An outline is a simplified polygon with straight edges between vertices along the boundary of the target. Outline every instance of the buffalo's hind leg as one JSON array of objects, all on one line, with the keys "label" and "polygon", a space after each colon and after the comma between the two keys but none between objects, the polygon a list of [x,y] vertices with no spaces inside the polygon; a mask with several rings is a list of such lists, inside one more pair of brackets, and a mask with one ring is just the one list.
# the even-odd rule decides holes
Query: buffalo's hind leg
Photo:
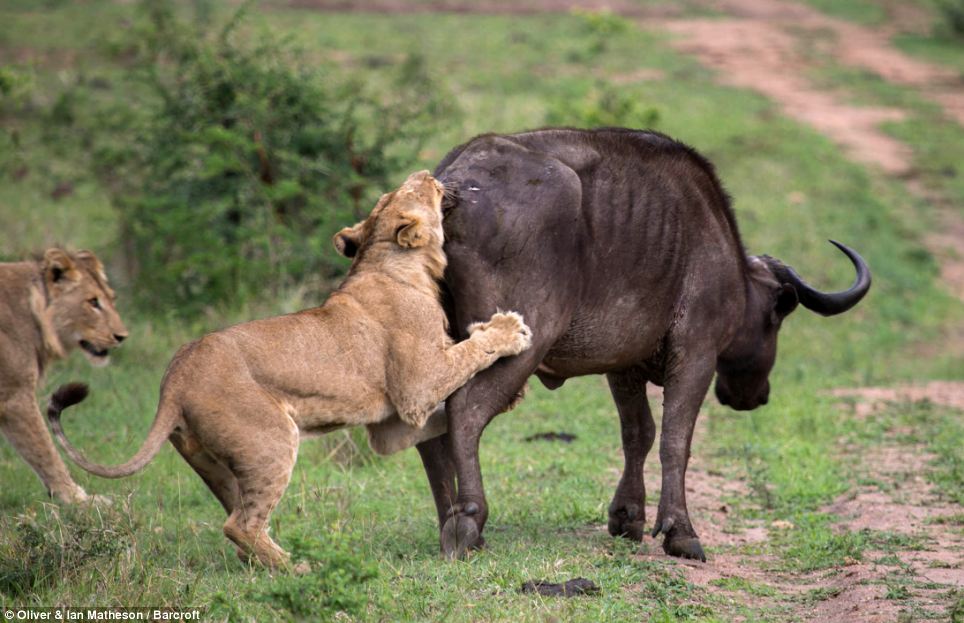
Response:
[{"label": "buffalo's hind leg", "polygon": [[645,488],[643,476],[645,460],[653,444],[656,430],[646,394],[646,379],[639,370],[631,369],[623,372],[607,374],[610,389],[619,413],[625,465],[623,473],[608,511],[608,529],[611,535],[624,537],[641,542],[645,533]]}]

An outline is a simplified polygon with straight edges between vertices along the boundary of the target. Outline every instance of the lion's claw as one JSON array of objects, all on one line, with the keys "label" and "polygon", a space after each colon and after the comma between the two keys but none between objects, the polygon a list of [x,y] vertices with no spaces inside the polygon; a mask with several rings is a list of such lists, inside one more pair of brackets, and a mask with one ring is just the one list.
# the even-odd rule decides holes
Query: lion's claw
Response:
[{"label": "lion's claw", "polygon": [[498,340],[494,345],[494,352],[498,352],[502,356],[509,356],[518,354],[529,348],[532,342],[532,333],[530,328],[525,324],[521,315],[515,312],[498,312],[493,314],[489,321],[472,323],[468,327],[468,333],[472,335],[479,331],[493,335]]}]

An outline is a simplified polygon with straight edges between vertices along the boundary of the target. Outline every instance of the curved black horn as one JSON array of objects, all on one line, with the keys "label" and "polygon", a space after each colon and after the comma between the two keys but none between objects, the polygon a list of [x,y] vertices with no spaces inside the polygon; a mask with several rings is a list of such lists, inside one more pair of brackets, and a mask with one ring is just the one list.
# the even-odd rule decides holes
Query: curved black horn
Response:
[{"label": "curved black horn", "polygon": [[857,275],[854,283],[850,288],[844,291],[828,293],[821,292],[808,285],[792,268],[773,258],[766,257],[767,264],[776,278],[782,283],[788,283],[794,287],[803,306],[810,310],[825,316],[836,315],[847,311],[857,304],[867,293],[871,284],[871,274],[869,268],[863,259],[856,251],[837,241],[829,240],[850,258],[856,270]]}]

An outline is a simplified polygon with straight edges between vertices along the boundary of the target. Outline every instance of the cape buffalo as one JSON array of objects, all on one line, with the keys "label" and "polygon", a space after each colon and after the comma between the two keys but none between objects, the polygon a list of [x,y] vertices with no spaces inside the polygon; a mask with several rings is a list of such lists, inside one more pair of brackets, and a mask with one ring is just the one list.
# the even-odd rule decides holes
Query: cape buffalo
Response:
[{"label": "cape buffalo", "polygon": [[728,200],[711,164],[696,151],[660,133],[618,129],[546,129],[510,135],[482,135],[452,150],[433,173],[451,192],[446,204],[447,304],[451,325],[457,332],[501,309],[521,311],[534,334],[531,349],[481,372],[447,400],[449,434],[419,445],[439,516],[442,552],[454,558],[483,543],[481,533],[488,515],[478,457],[480,435],[489,421],[515,398],[533,373],[551,390],[573,376],[606,373],[619,416],[626,465],[609,509],[609,533],[642,540],[645,525],[643,465],[656,435],[646,395],[646,382],[665,387],[660,452],[663,485],[652,535],[665,534],[663,549],[670,555],[706,560],[687,511],[684,481],[696,416],[715,373],[717,399],[736,409],[753,409],[767,402],[778,331],[784,318],[799,304],[822,315],[840,314],[856,305],[868,291],[871,281],[868,266],[854,250],[834,242],[856,267],[856,282],[844,292],[822,293],[808,286],[793,269],[768,256],[747,256]]}]

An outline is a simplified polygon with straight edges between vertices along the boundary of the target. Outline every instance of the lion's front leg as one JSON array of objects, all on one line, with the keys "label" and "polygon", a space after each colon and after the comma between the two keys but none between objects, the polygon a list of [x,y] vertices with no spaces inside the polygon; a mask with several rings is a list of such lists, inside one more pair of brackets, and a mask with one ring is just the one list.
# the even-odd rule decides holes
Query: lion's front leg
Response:
[{"label": "lion's front leg", "polygon": [[0,430],[13,447],[38,475],[52,496],[61,502],[70,503],[88,502],[89,497],[83,489],[75,483],[57,451],[34,398],[33,394],[20,394],[0,405]]},{"label": "lion's front leg", "polygon": [[423,427],[436,406],[480,371],[490,366],[501,357],[516,355],[530,347],[532,336],[531,331],[520,314],[513,312],[498,312],[485,323],[474,323],[467,328],[471,337],[440,352],[431,353],[421,361],[411,362],[405,368],[406,378],[398,379],[389,390],[399,415],[404,422],[418,428]]},{"label": "lion's front leg", "polygon": [[393,416],[387,420],[380,422],[366,425],[370,446],[377,455],[388,455],[403,450],[444,434],[447,429],[447,420],[444,403],[440,403],[435,409],[422,428],[417,428],[410,425],[397,416]]}]

